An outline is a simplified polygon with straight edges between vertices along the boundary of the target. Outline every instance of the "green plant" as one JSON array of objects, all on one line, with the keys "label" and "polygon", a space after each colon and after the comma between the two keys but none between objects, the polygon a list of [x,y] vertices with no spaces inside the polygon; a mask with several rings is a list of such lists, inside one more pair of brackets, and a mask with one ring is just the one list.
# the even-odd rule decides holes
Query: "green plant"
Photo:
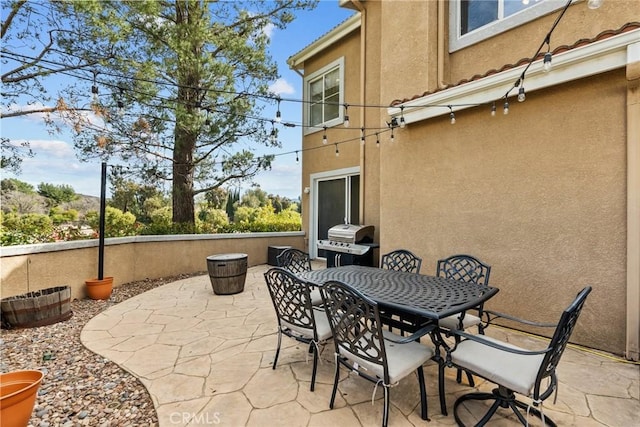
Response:
[{"label": "green plant", "polygon": [[[124,213],[119,209],[107,205],[105,215],[105,237],[120,237],[137,235],[140,227],[136,221],[136,217],[130,213]],[[86,218],[87,222],[95,231],[99,231],[99,214],[95,210],[87,213]]]}]

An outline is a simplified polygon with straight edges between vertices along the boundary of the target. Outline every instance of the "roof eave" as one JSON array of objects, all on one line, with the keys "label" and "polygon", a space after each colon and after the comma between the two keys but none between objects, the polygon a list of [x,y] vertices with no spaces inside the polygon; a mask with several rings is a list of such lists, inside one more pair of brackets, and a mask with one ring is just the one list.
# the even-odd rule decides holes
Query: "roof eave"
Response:
[{"label": "roof eave", "polygon": [[318,39],[297,53],[291,56],[287,59],[287,63],[291,69],[298,70],[303,70],[305,61],[326,49],[333,44],[341,40],[349,34],[360,27],[361,23],[360,13],[356,13],[335,28]]}]

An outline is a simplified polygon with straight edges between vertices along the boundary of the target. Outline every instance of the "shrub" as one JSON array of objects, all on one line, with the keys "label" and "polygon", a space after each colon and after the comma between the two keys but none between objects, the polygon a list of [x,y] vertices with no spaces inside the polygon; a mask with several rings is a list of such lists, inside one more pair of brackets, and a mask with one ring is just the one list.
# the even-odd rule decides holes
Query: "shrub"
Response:
[{"label": "shrub", "polygon": [[47,215],[39,214],[31,214],[19,215],[15,213],[0,213],[0,241],[2,246],[28,244],[44,243],[56,241],[53,234],[54,229],[52,221]]},{"label": "shrub", "polygon": [[[133,236],[138,234],[139,226],[134,215],[128,212],[124,213],[119,209],[107,205],[105,215],[105,238],[112,237],[116,237]],[[90,226],[97,232],[99,232],[99,214],[95,211],[87,212],[86,219]]]}]

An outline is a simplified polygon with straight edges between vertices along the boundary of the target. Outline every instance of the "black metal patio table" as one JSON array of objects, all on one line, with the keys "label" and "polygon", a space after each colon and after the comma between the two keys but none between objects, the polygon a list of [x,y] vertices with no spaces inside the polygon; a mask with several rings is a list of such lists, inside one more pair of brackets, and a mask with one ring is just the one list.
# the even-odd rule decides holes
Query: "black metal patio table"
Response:
[{"label": "black metal patio table", "polygon": [[413,314],[431,320],[438,320],[459,313],[477,306],[494,296],[499,290],[498,288],[457,281],[441,277],[395,271],[372,267],[349,265],[300,273],[299,277],[309,284],[319,286],[330,280],[336,280],[352,286],[372,299],[382,306],[393,310]]},{"label": "black metal patio table", "polygon": [[[321,286],[326,282],[333,280],[345,283],[355,288],[375,301],[382,307],[398,314],[408,313],[414,317],[409,324],[403,323],[401,327],[409,326],[408,331],[432,324],[434,328],[430,334],[436,348],[434,359],[440,364],[445,363],[440,354],[440,346],[447,346],[441,335],[436,321],[478,306],[492,297],[498,292],[498,288],[458,281],[446,278],[389,270],[373,267],[350,265],[310,271],[297,274],[300,278],[310,285]],[[443,381],[439,381],[439,388],[441,411],[443,415],[447,415],[446,404],[444,397]],[[399,326],[392,321],[389,326]]]}]

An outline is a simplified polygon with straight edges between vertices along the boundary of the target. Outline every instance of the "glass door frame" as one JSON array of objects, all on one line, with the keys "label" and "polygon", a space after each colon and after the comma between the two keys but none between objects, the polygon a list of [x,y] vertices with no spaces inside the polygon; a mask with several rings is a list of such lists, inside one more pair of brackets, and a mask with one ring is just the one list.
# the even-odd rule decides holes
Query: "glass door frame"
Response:
[{"label": "glass door frame", "polygon": [[[316,173],[310,175],[311,190],[311,194],[309,210],[311,213],[309,220],[309,230],[308,251],[312,259],[317,258],[317,238],[318,216],[318,210],[319,182],[329,180],[345,178],[356,175],[360,175],[360,167],[352,167],[341,169]],[[347,208],[345,214],[347,218],[351,218],[351,193],[351,186],[347,184],[345,194],[345,204]],[[360,177],[360,191],[362,191],[362,180]],[[361,196],[357,195],[358,199]]]}]

